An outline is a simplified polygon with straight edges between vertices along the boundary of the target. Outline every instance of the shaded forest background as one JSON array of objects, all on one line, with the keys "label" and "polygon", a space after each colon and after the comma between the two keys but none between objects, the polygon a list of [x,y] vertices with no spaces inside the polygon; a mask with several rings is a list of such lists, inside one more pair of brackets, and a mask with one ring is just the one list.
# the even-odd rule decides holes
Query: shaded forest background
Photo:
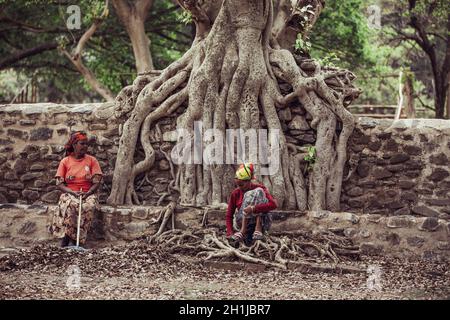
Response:
[{"label": "shaded forest background", "polygon": [[[0,103],[10,103],[25,85],[34,85],[38,93],[37,102],[78,103],[105,101],[113,97],[124,87],[132,83],[138,73],[161,70],[180,57],[191,45],[195,35],[195,27],[190,18],[173,0],[112,0],[108,1],[88,0],[77,1],[81,16],[80,28],[71,30],[66,27],[72,15],[66,9],[74,3],[67,1],[20,0],[16,1],[0,0]],[[364,91],[355,103],[380,105],[397,104],[400,71],[403,75],[402,81],[409,81],[413,89],[412,95],[416,106],[427,109],[430,117],[449,118],[449,98],[448,89],[450,65],[450,15],[447,1],[425,0],[372,0],[327,0],[324,9],[307,38],[299,38],[293,50],[321,61],[322,65],[332,65],[352,70],[358,77],[356,84]]]}]

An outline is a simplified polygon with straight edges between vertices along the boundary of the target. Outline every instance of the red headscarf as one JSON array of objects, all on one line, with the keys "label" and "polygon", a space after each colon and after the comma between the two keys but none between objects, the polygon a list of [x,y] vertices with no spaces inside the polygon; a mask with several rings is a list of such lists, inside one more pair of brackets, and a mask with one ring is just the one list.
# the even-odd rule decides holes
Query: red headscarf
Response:
[{"label": "red headscarf", "polygon": [[87,140],[88,140],[86,133],[82,131],[78,131],[71,134],[71,135],[68,142],[65,144],[66,156],[71,155],[74,151],[74,147],[72,146],[78,142],[78,141]]}]

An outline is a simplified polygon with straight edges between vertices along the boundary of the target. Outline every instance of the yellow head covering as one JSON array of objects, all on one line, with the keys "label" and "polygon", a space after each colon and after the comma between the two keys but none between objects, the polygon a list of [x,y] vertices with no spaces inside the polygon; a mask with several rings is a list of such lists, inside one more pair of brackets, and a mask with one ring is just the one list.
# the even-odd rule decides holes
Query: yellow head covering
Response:
[{"label": "yellow head covering", "polygon": [[241,165],[240,165],[239,169],[236,171],[235,178],[239,180],[244,180],[244,181],[253,179],[254,167],[252,163],[246,163]]}]

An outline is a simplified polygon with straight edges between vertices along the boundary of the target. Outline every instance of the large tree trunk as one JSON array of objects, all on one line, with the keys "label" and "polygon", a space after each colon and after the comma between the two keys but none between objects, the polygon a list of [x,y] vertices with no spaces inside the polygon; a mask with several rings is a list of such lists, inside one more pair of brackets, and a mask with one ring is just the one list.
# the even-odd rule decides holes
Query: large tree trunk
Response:
[{"label": "large tree trunk", "polygon": [[450,119],[450,72],[447,76],[447,94],[446,101],[447,99],[446,108],[446,118],[449,119]]},{"label": "large tree trunk", "polygon": [[408,71],[405,76],[405,80],[404,84],[403,93],[405,97],[405,109],[406,117],[412,119],[416,117],[415,111],[414,100],[414,90],[412,74],[411,75]]},{"label": "large tree trunk", "polygon": [[133,50],[134,55],[136,63],[136,68],[138,73],[143,73],[154,69],[153,63],[150,51],[150,41],[148,37],[145,32],[145,28],[144,23],[139,17],[133,17],[130,21],[127,29],[132,44]]},{"label": "large tree trunk", "polygon": [[142,73],[150,71],[154,69],[150,48],[150,41],[145,31],[145,22],[149,11],[153,4],[153,0],[138,0],[134,1],[120,0],[113,0],[113,5],[120,20],[125,27],[131,41],[136,64],[137,73]]},{"label": "large tree trunk", "polygon": [[447,88],[447,83],[446,78],[448,77],[444,77],[439,75],[435,78],[435,110],[436,118],[439,119],[444,119],[446,102]]},{"label": "large tree trunk", "polygon": [[272,36],[273,46],[277,46],[290,51],[294,51],[294,47],[297,37],[301,35],[302,39],[307,37],[318,18],[325,5],[325,0],[276,0],[274,6],[274,19],[272,31]]},{"label": "large tree trunk", "polygon": [[[117,98],[117,116],[127,116],[120,142],[113,180],[112,190],[107,202],[111,204],[129,204],[139,202],[134,186],[137,175],[150,171],[155,159],[155,151],[150,141],[149,132],[159,121],[181,107],[185,111],[176,119],[177,129],[185,129],[176,146],[190,141],[194,135],[194,122],[202,121],[203,130],[215,129],[225,135],[225,129],[260,129],[279,130],[279,148],[275,161],[279,162],[278,171],[268,175],[263,175],[262,166],[256,161],[257,175],[271,190],[280,208],[298,209],[339,209],[342,177],[347,156],[347,141],[354,128],[354,117],[346,110],[346,106],[359,95],[359,90],[351,84],[355,77],[350,71],[333,68],[323,68],[313,60],[296,61],[289,51],[277,48],[273,35],[273,21],[274,11],[271,0],[227,0],[211,3],[184,0],[179,3],[192,13],[197,26],[197,36],[192,47],[180,60],[173,63],[156,78],[138,78],[133,86],[125,88]],[[217,163],[179,163],[168,190],[183,205],[204,205],[225,202],[233,185],[234,166]],[[276,109],[286,108],[288,104],[304,107],[312,118],[311,125],[317,132],[316,150],[317,158],[310,176],[304,176],[304,146],[287,143]],[[134,161],[138,140],[144,149],[145,157],[142,161]],[[280,84],[293,88],[285,98],[280,94]]]}]

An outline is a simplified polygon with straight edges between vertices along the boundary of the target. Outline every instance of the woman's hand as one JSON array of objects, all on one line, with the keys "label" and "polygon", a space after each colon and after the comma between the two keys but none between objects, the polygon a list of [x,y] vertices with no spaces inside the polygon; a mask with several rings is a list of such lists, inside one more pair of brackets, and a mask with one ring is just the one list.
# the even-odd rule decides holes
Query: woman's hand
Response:
[{"label": "woman's hand", "polygon": [[254,206],[247,206],[243,211],[245,216],[247,216],[252,213],[254,213]]}]

